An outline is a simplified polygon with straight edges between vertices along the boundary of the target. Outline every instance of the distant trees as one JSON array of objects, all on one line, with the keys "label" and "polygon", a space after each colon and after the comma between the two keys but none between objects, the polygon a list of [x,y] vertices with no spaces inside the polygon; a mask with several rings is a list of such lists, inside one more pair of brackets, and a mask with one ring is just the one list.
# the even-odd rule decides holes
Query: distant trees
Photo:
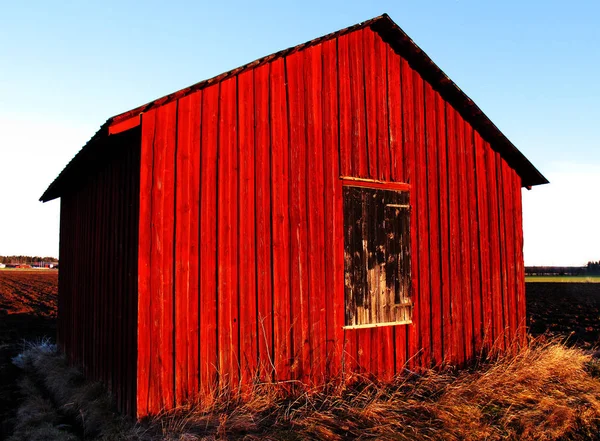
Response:
[{"label": "distant trees", "polygon": [[600,261],[591,261],[587,263],[587,273],[590,274],[600,274]]},{"label": "distant trees", "polygon": [[19,264],[30,264],[38,262],[42,262],[53,263],[58,262],[58,259],[54,257],[29,256],[19,255],[14,255],[10,256],[0,256],[0,263],[7,264],[12,264],[10,263]]}]

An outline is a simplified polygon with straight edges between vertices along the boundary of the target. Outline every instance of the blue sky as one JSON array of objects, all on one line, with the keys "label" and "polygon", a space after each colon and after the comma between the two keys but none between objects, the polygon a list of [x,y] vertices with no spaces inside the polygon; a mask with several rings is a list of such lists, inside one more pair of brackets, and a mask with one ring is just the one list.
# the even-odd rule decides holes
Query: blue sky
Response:
[{"label": "blue sky", "polygon": [[390,2],[318,1],[288,2],[153,2],[106,1],[92,5],[81,2],[2,2],[0,23],[0,153],[0,254],[58,254],[58,201],[42,204],[36,200],[64,166],[108,117],[265,55],[387,12],[478,105],[552,183],[524,193],[525,264],[577,265],[600,259],[599,197],[600,181],[600,136],[597,129],[600,118],[600,28],[597,24],[600,8],[596,2],[520,1],[455,1]]}]

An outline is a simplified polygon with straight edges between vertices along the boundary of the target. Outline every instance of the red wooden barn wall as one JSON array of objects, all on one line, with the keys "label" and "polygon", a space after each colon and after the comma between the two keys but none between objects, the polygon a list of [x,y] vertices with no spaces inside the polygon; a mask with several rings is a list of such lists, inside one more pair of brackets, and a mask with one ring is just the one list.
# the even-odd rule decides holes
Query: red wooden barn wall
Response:
[{"label": "red wooden barn wall", "polygon": [[134,413],[136,377],[137,303],[137,253],[139,194],[140,134],[139,129],[120,135],[110,136],[108,144],[102,146],[104,160],[96,161],[96,169],[84,171],[90,176],[79,176],[80,181],[72,183],[70,192],[61,196],[58,341],[70,361],[83,367],[85,377],[103,381],[114,395],[120,409],[130,414]]},{"label": "red wooden barn wall", "polygon": [[[139,296],[137,410],[139,416],[173,406],[199,393],[206,397],[217,385],[245,388],[254,378],[319,382],[343,369],[390,378],[403,369],[450,363],[461,364],[483,348],[505,348],[523,335],[525,311],[521,216],[521,179],[467,121],[370,28],[361,29],[292,53],[234,75],[142,115],[139,240]],[[340,175],[411,184],[412,293],[415,304],[413,325],[344,330],[343,222]]]}]

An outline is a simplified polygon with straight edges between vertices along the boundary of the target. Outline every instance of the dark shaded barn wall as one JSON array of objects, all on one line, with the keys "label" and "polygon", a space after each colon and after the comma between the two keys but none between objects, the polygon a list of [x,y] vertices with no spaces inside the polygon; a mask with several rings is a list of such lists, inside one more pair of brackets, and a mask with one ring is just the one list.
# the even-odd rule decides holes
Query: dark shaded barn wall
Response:
[{"label": "dark shaded barn wall", "polygon": [[[522,244],[520,177],[456,111],[369,27],[297,51],[231,77],[142,114],[139,251],[139,316],[137,413],[141,416],[179,403],[196,394],[208,395],[217,385],[246,388],[254,377],[319,382],[343,370],[372,374],[387,380],[407,365],[413,368],[448,363],[461,364],[483,348],[504,347],[524,336],[525,301]],[[410,183],[413,325],[344,330],[344,243],[341,176]]]},{"label": "dark shaded barn wall", "polygon": [[82,366],[87,378],[103,381],[114,395],[119,408],[130,414],[135,413],[136,360],[137,322],[137,253],[139,214],[139,178],[140,130],[136,129],[121,135],[111,136],[102,148],[102,159],[86,172],[89,176],[80,176],[77,182],[70,182],[69,189],[61,196],[60,249],[58,340],[59,344],[71,362]]}]

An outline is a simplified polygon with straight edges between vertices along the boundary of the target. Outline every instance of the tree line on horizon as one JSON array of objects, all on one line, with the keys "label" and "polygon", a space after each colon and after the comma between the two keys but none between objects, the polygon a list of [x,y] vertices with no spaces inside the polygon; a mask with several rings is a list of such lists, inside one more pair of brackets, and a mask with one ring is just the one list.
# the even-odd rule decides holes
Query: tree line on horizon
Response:
[{"label": "tree line on horizon", "polygon": [[0,263],[5,264],[30,264],[40,262],[46,262],[51,263],[58,262],[58,258],[52,257],[31,256],[19,255],[12,255],[10,256],[0,256]]},{"label": "tree line on horizon", "polygon": [[584,266],[526,266],[525,271],[526,275],[534,276],[539,275],[582,276],[593,275],[600,275],[600,260],[598,261],[590,261]]}]

